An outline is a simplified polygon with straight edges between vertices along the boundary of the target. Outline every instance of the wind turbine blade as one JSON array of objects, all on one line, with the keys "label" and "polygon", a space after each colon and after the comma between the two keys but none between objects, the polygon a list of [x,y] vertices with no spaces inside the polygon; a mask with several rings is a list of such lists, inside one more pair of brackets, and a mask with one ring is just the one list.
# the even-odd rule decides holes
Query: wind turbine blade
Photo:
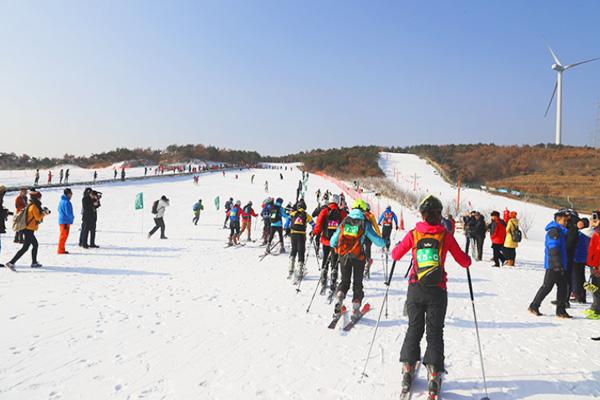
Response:
[{"label": "wind turbine blade", "polygon": [[598,60],[600,60],[600,57],[596,58],[595,58],[580,62],[572,64],[567,65],[566,64],[565,69],[568,69],[582,64]]},{"label": "wind turbine blade", "polygon": [[554,96],[555,96],[557,90],[557,86],[558,82],[555,82],[554,89],[551,97],[549,102],[544,116],[547,117],[547,115],[552,104]]},{"label": "wind turbine blade", "polygon": [[552,56],[556,63],[556,64],[561,65],[562,65],[560,61],[554,52],[551,48],[550,46],[547,46]]}]

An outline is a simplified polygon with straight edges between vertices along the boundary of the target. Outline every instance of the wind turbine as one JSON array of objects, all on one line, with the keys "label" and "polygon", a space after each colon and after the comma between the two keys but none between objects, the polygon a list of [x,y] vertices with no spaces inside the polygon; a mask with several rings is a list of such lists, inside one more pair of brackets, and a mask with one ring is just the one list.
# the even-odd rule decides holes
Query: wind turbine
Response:
[{"label": "wind turbine", "polygon": [[545,113],[546,117],[548,113],[555,95],[557,96],[556,105],[556,139],[555,144],[560,145],[561,144],[562,126],[562,76],[563,72],[569,69],[582,64],[598,60],[600,59],[600,57],[587,60],[575,63],[574,64],[562,65],[560,61],[552,49],[548,45],[548,48],[555,62],[551,68],[557,72],[557,78],[552,95]]}]

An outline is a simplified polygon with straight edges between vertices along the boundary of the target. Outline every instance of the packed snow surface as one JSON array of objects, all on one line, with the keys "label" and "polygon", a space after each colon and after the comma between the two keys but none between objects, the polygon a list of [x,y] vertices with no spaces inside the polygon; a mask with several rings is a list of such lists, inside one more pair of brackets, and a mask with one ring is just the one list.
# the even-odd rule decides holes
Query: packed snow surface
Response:
[{"label": "packed snow surface", "polygon": [[[97,187],[104,194],[99,212],[97,242],[101,248],[85,250],[76,246],[80,219],[76,219],[68,244],[69,255],[56,255],[58,232],[56,209],[61,189],[44,190],[43,203],[53,210],[38,232],[42,270],[29,269],[29,253],[17,264],[18,273],[0,268],[0,399],[398,399],[402,374],[398,358],[407,323],[401,312],[406,292],[404,275],[410,259],[398,262],[390,291],[389,317],[383,315],[364,383],[358,383],[384,294],[382,252],[375,250],[371,279],[365,283],[365,300],[375,308],[349,333],[327,329],[333,308],[318,293],[309,313],[305,312],[317,282],[318,266],[313,250],[307,261],[309,272],[298,294],[287,277],[287,255],[269,256],[258,262],[264,249],[251,242],[244,247],[224,248],[228,232],[223,229],[224,212],[215,210],[213,199],[220,195],[221,205],[231,196],[244,202],[252,199],[256,210],[265,196],[264,181],[269,180],[269,194],[293,201],[300,174],[298,170],[250,170],[202,175],[198,187],[187,177],[107,184]],[[581,305],[570,310],[576,319],[567,321],[554,319],[550,296],[540,309],[547,315],[536,319],[525,311],[543,278],[543,226],[552,212],[524,204],[518,209],[536,215],[535,235],[518,249],[516,269],[491,269],[489,261],[475,263],[471,270],[491,399],[586,399],[600,396],[599,344],[588,338],[600,335],[600,323],[583,319]],[[445,331],[447,371],[443,399],[481,399],[483,390],[472,311],[465,271],[448,258],[449,300]],[[152,224],[151,203],[164,193],[172,200],[165,216],[168,240],[145,238]],[[316,206],[314,193],[318,188],[339,191],[329,181],[310,175],[307,198],[310,211]],[[8,234],[2,236],[1,262],[6,262],[17,249]],[[201,197],[206,205],[198,226],[192,226],[192,204]],[[405,174],[415,173],[420,165],[417,159],[399,159]],[[425,372],[422,368],[413,399],[423,399]],[[134,211],[134,196],[143,191],[147,208]],[[81,191],[75,189],[74,210],[79,217]],[[406,211],[407,228],[415,223],[415,215]],[[14,196],[8,194],[4,205],[13,205]],[[435,190],[450,191],[442,181]],[[491,257],[488,238],[484,260]],[[259,229],[252,229],[253,238],[259,238]],[[399,241],[404,233],[398,233],[393,240]],[[496,208],[506,204],[497,199]]]}]

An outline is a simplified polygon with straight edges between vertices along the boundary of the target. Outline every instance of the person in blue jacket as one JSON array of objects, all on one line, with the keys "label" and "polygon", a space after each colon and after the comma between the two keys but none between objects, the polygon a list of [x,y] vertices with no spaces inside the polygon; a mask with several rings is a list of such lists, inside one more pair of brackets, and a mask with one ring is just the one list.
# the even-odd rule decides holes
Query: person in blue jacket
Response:
[{"label": "person in blue jacket", "polygon": [[66,251],[66,242],[70,231],[70,227],[74,221],[74,216],[73,209],[71,201],[72,196],[72,192],[70,188],[66,188],[59,202],[58,209],[58,219],[60,232],[58,246],[58,254],[68,254],[68,251]]},{"label": "person in blue jacket", "polygon": [[[567,230],[566,226],[569,219],[569,210],[565,209],[559,209],[554,216],[554,220],[546,226],[545,251],[544,265],[546,270],[543,283],[529,307],[528,311],[534,315],[539,316],[544,315],[538,310],[542,302],[556,284],[558,293],[557,299],[567,299],[566,293],[567,287],[565,278],[567,270],[567,253],[566,240]],[[559,318],[572,318],[566,311],[566,305],[564,301],[557,301],[556,306],[556,316]]]},{"label": "person in blue jacket", "polygon": [[271,244],[276,232],[279,237],[280,249],[280,253],[285,253],[283,238],[283,225],[282,218],[289,219],[289,216],[283,207],[283,198],[277,198],[274,204],[270,210],[270,233],[266,251],[268,254],[272,249]]},{"label": "person in blue jacket", "polygon": [[394,224],[397,231],[398,229],[398,219],[396,215],[392,210],[389,204],[381,215],[378,221],[378,225],[382,225],[382,236],[385,242],[386,251],[389,251],[390,245],[390,239],[393,226]]},{"label": "person in blue jacket", "polygon": [[571,286],[572,288],[571,301],[582,304],[586,304],[586,291],[583,287],[586,281],[585,272],[587,258],[590,241],[590,237],[583,233],[585,231],[589,228],[590,223],[588,218],[582,218],[577,222],[578,232],[578,237],[575,252],[572,276],[572,282]]},{"label": "person in blue jacket", "polygon": [[334,309],[334,315],[338,315],[341,311],[343,301],[350,287],[350,281],[353,274],[353,297],[352,301],[353,311],[352,317],[355,318],[359,317],[361,304],[364,296],[363,285],[363,279],[366,261],[366,255],[364,242],[367,237],[374,245],[383,248],[386,243],[384,239],[376,234],[371,223],[365,217],[363,213],[367,210],[367,205],[362,199],[358,199],[353,203],[353,208],[334,233],[330,240],[330,246],[335,249],[339,256],[342,278],[336,296],[337,300]]}]

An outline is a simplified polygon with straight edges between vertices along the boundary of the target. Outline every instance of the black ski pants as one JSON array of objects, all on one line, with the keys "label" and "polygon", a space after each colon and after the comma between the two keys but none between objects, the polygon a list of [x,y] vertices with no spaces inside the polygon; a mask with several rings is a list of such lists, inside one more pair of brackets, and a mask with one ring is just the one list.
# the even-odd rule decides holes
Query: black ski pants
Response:
[{"label": "black ski pants", "polygon": [[391,242],[391,239],[392,225],[383,225],[382,230],[382,236],[385,242],[385,244],[386,250],[390,251],[389,250]]},{"label": "black ski pants", "polygon": [[85,221],[82,223],[79,242],[79,246],[88,246],[88,236],[90,241],[89,245],[95,246],[96,225],[96,221]]},{"label": "black ski pants", "polygon": [[372,256],[371,247],[372,249],[372,241],[367,237],[365,237],[364,245],[365,247],[366,261],[371,260]]},{"label": "black ski pants", "polygon": [[363,280],[365,264],[365,260],[361,260],[349,257],[340,257],[341,275],[341,282],[338,289],[338,293],[342,291],[344,299],[350,287],[352,278],[353,297],[352,302],[356,302],[361,303],[364,296],[363,285]]},{"label": "black ski pants", "polygon": [[35,232],[31,230],[25,229],[20,232],[23,232],[25,239],[22,247],[15,255],[10,261],[11,264],[15,264],[28,250],[31,245],[32,247],[32,264],[37,262],[38,242],[35,236]]},{"label": "black ski pants", "polygon": [[270,233],[268,242],[268,246],[270,246],[276,233],[278,234],[279,238],[279,244],[280,242],[282,249],[284,245],[283,240],[283,230],[282,226],[271,226],[270,229]]},{"label": "black ski pants", "polygon": [[306,235],[301,233],[291,233],[291,247],[290,258],[295,259],[298,255],[298,260],[301,264],[305,262],[306,242]]},{"label": "black ski pants", "polygon": [[409,324],[401,351],[400,361],[414,364],[420,359],[421,355],[420,343],[424,333],[426,332],[427,347],[423,360],[423,364],[432,366],[438,370],[444,370],[444,345],[443,332],[448,298],[446,289],[438,287],[428,287],[415,283],[409,286],[407,294],[406,307],[409,320]]},{"label": "black ski pants", "polygon": [[270,219],[264,219],[263,217],[263,231],[262,235],[263,243],[266,244],[269,238],[270,232]]},{"label": "black ski pants", "polygon": [[543,283],[529,307],[537,309],[541,306],[542,302],[552,290],[555,285],[557,286],[557,296],[556,313],[558,314],[565,313],[565,304],[566,280],[565,278],[566,274],[563,270],[559,272],[551,270],[546,270]]},{"label": "black ski pants", "polygon": [[503,244],[492,244],[494,265],[496,266],[500,266],[500,263],[504,263],[505,259],[505,258],[502,251],[503,249]]},{"label": "black ski pants", "polygon": [[476,247],[476,257],[477,261],[481,261],[483,256],[483,248],[484,244],[485,236],[480,235],[476,235],[474,238]]},{"label": "black ski pants", "polygon": [[153,228],[149,233],[150,237],[151,236],[159,229],[161,230],[161,238],[165,238],[165,226],[164,219],[160,217],[158,218],[154,218],[155,225]]},{"label": "black ski pants", "polygon": [[321,278],[323,285],[326,281],[328,269],[331,266],[331,286],[332,288],[336,285],[338,273],[338,261],[339,255],[329,246],[323,245],[323,253]]},{"label": "black ski pants", "polygon": [[230,242],[234,237],[239,235],[240,233],[240,224],[239,220],[237,221],[230,221],[230,234],[229,238]]}]

